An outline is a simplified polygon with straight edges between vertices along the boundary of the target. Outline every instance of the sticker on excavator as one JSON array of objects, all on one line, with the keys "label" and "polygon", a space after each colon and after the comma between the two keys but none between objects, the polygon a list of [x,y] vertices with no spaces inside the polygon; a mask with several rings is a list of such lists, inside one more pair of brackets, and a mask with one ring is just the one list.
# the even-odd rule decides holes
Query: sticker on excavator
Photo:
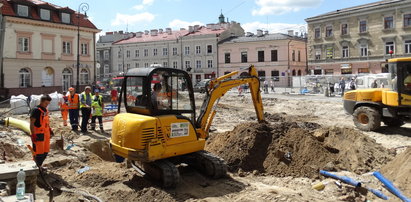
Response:
[{"label": "sticker on excavator", "polygon": [[189,136],[189,124],[187,123],[172,123],[171,126],[171,131],[170,138],[175,138],[180,137]]}]

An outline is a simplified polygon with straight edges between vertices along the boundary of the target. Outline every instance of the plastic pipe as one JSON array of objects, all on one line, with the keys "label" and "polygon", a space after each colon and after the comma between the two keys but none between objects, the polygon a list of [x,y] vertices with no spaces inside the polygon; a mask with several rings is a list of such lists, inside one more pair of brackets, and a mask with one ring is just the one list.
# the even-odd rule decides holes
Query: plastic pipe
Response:
[{"label": "plastic pipe", "polygon": [[17,119],[11,117],[7,117],[4,121],[5,126],[7,127],[11,126],[22,130],[28,134],[29,135],[31,134],[30,127],[30,126],[29,122]]},{"label": "plastic pipe", "polygon": [[325,176],[330,177],[334,179],[339,180],[347,184],[349,184],[355,187],[360,187],[361,185],[361,183],[351,178],[344,176],[339,176],[323,170],[320,170],[320,174],[324,175]]},{"label": "plastic pipe", "polygon": [[381,173],[377,171],[373,173],[374,176],[385,185],[386,189],[399,198],[403,201],[406,202],[411,202],[411,199],[407,198],[406,196],[401,193],[401,191],[394,186],[391,181],[390,181],[381,174]]}]

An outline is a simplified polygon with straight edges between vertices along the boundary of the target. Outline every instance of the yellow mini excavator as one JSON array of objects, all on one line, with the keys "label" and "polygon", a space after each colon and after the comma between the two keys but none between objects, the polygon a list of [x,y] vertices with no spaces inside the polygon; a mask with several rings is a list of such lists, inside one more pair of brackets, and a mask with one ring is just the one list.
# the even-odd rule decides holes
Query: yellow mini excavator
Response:
[{"label": "yellow mini excavator", "polygon": [[391,88],[378,88],[358,90],[350,91],[344,94],[344,107],[347,112],[353,115],[354,123],[358,129],[366,131],[375,131],[381,126],[381,122],[388,126],[395,127],[400,127],[406,122],[411,122],[411,57],[407,58],[397,58],[388,60],[388,69],[391,76],[390,84]]},{"label": "yellow mini excavator", "polygon": [[[114,118],[110,146],[117,163],[127,159],[135,169],[155,179],[165,187],[174,187],[178,184],[180,176],[176,166],[184,164],[194,167],[206,175],[213,178],[219,178],[226,175],[227,167],[224,160],[204,150],[205,145],[219,99],[229,90],[240,85],[249,84],[251,94],[258,121],[264,121],[263,108],[260,90],[260,84],[255,67],[250,65],[247,75],[232,79],[231,77],[239,73],[238,71],[210,80],[206,86],[206,94],[197,118],[192,82],[189,74],[185,71],[177,69],[160,67],[152,68],[139,68],[131,69],[125,73],[120,94],[118,113]],[[121,103],[125,105],[126,113],[120,113]]]}]

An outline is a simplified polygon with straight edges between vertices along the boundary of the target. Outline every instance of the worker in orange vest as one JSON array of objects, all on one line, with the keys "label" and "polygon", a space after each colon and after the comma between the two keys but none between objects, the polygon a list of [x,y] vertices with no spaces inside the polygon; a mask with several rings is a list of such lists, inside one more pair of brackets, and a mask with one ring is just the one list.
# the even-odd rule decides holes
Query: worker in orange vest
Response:
[{"label": "worker in orange vest", "polygon": [[79,96],[76,92],[75,94],[75,89],[72,87],[69,88],[69,93],[67,94],[68,100],[69,117],[71,126],[73,131],[77,131],[78,130],[79,118]]},{"label": "worker in orange vest", "polygon": [[48,105],[50,104],[51,98],[49,95],[43,95],[40,100],[40,104],[36,107],[33,110],[30,117],[30,125],[31,137],[33,145],[32,146],[34,153],[34,160],[39,168],[43,163],[46,158],[48,153],[50,150],[50,137],[54,135],[54,134],[49,124],[49,113],[47,109]]},{"label": "worker in orange vest", "polygon": [[68,112],[69,109],[68,104],[68,99],[67,92],[63,92],[63,96],[59,103],[61,113],[63,121],[63,125],[66,126],[67,126]]}]

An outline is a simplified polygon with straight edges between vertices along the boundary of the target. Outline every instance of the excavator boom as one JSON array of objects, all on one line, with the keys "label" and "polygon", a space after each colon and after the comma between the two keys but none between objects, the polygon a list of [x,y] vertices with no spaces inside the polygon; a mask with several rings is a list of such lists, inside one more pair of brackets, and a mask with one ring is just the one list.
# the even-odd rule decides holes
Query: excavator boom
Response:
[{"label": "excavator boom", "polygon": [[242,77],[235,79],[231,79],[231,77],[239,73],[238,71],[233,72],[210,81],[206,89],[206,96],[202,105],[199,116],[197,120],[197,126],[200,130],[201,138],[206,138],[213,119],[216,112],[215,110],[219,100],[228,91],[233,88],[244,84],[248,84],[250,89],[251,94],[254,106],[257,116],[257,118],[260,122],[264,120],[264,116],[262,100],[260,92],[260,82],[255,68],[252,64],[248,69],[248,76]]}]

